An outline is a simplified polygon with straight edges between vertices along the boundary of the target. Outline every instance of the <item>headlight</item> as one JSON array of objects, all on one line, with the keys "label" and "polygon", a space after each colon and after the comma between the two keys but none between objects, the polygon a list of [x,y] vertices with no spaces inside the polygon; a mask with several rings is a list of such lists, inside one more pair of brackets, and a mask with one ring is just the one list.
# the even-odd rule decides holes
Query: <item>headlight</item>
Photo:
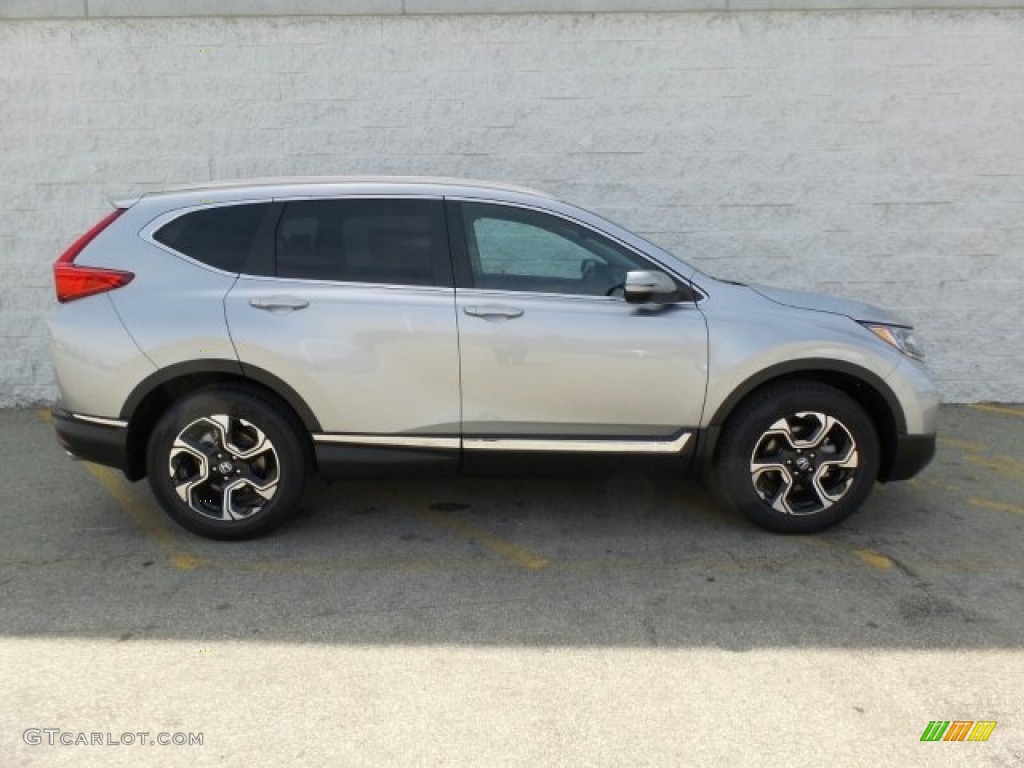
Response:
[{"label": "headlight", "polygon": [[925,360],[925,354],[923,348],[914,337],[912,328],[891,325],[863,323],[865,327],[881,339],[908,356],[920,361]]}]

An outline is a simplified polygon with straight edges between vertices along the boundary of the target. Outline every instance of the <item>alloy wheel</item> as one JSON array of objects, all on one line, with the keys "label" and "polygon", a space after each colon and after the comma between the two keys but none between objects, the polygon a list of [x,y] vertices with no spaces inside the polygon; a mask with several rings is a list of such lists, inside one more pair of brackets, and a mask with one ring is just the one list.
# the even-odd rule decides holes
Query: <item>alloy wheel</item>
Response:
[{"label": "alloy wheel", "polygon": [[216,520],[229,521],[245,520],[258,512],[275,496],[280,479],[279,462],[276,448],[263,431],[247,420],[225,414],[213,414],[195,419],[179,432],[170,449],[167,466],[174,490],[180,499],[199,515]]},{"label": "alloy wheel", "polygon": [[786,515],[813,515],[831,507],[842,499],[853,486],[859,463],[858,447],[849,428],[836,418],[822,412],[804,411],[776,420],[757,440],[750,461],[750,477],[757,495],[775,510]]}]

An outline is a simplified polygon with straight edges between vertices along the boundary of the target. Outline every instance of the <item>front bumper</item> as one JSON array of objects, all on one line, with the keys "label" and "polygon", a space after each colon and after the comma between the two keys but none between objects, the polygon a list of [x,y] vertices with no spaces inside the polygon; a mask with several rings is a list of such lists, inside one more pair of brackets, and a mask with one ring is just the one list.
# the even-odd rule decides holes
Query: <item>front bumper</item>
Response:
[{"label": "front bumper", "polygon": [[905,480],[915,476],[928,465],[934,456],[936,448],[936,437],[933,433],[928,435],[903,435],[897,436],[892,456],[887,469],[879,479],[883,482]]},{"label": "front bumper", "polygon": [[127,425],[112,420],[104,419],[105,424],[67,411],[57,406],[52,411],[52,423],[61,446],[76,458],[124,470],[126,465]]}]

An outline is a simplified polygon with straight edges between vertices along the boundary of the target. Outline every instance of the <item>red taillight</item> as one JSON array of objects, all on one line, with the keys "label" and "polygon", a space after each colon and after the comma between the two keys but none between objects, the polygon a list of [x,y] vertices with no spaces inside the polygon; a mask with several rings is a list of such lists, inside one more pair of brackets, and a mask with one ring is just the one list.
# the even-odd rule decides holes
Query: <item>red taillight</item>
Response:
[{"label": "red taillight", "polygon": [[130,282],[134,276],[131,272],[88,267],[79,267],[72,264],[66,264],[56,263],[54,269],[57,298],[59,302],[63,303],[121,287]]},{"label": "red taillight", "polygon": [[73,261],[87,245],[123,213],[125,209],[115,209],[72,243],[53,265],[56,292],[58,301],[63,303],[117,288],[127,284],[133,279],[134,275],[130,272],[82,266],[76,266]]}]

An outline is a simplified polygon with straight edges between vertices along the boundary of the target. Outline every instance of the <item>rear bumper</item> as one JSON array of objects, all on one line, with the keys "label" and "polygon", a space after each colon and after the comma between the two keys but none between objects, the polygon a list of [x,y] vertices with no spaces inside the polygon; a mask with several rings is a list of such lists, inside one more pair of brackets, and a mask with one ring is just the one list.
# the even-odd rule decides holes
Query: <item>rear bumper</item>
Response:
[{"label": "rear bumper", "polygon": [[936,437],[933,433],[929,435],[902,435],[897,437],[892,459],[887,471],[879,478],[882,482],[905,480],[915,476],[928,465],[934,456],[936,448]]},{"label": "rear bumper", "polygon": [[71,413],[59,407],[52,409],[52,422],[58,441],[64,449],[77,458],[123,470],[126,464],[127,425],[113,420],[104,419],[102,424],[93,417],[85,417]]}]

